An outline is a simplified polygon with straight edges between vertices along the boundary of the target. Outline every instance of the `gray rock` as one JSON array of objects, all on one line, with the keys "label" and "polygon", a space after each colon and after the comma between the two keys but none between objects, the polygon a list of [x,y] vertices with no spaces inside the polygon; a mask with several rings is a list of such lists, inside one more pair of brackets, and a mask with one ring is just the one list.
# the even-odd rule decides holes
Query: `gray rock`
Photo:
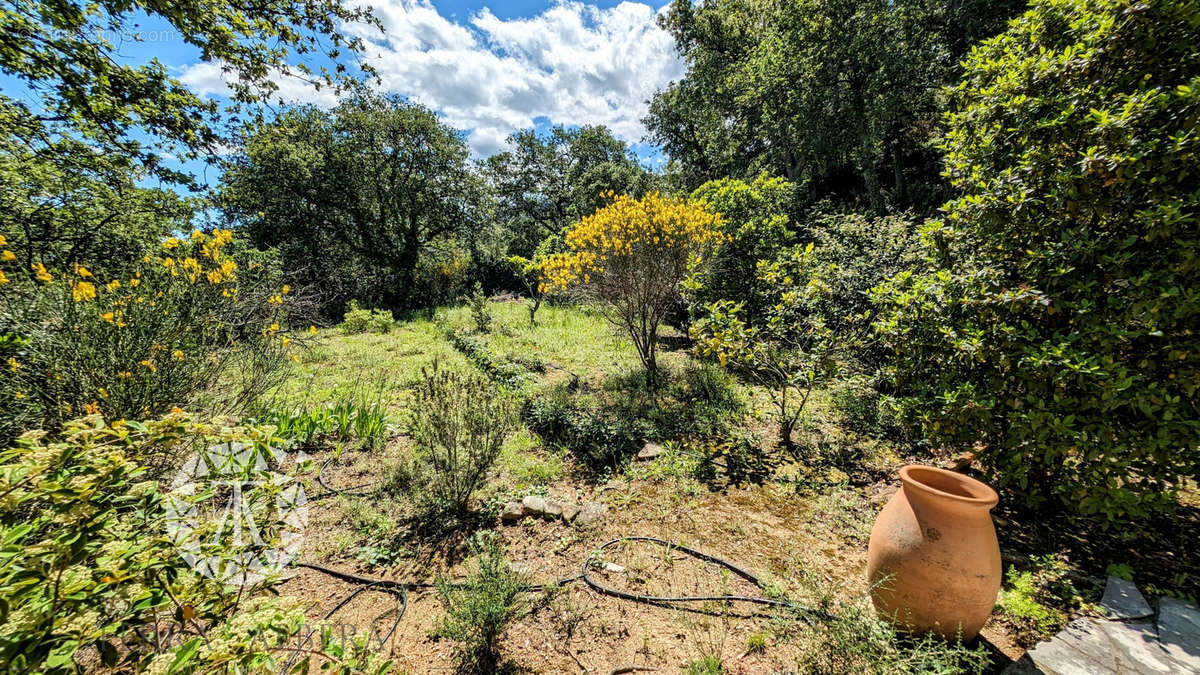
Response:
[{"label": "gray rock", "polygon": [[1071,622],[1066,628],[1050,640],[1039,644],[1025,654],[1032,662],[1035,669],[1029,672],[1040,672],[1056,675],[1105,675],[1116,672],[1111,664],[1110,643],[1100,623],[1088,618],[1082,618]]},{"label": "gray rock", "polygon": [[520,520],[524,515],[523,507],[521,502],[513,501],[506,503],[501,514],[502,521],[506,523],[511,523]]},{"label": "gray rock", "polygon": [[1158,635],[1164,647],[1175,661],[1185,666],[1182,672],[1200,672],[1200,610],[1194,605],[1169,597],[1165,596],[1159,599],[1159,611],[1157,623]]},{"label": "gray rock", "polygon": [[650,461],[657,457],[663,453],[663,449],[660,445],[651,442],[647,442],[634,458],[638,461]]},{"label": "gray rock", "polygon": [[623,573],[627,570],[621,566],[611,562],[605,562],[603,566],[603,571],[611,573]]},{"label": "gray rock", "polygon": [[576,504],[567,504],[563,506],[562,516],[565,522],[570,523],[578,516],[582,509]]},{"label": "gray rock", "polygon": [[533,568],[530,563],[523,561],[509,561],[508,565],[510,570],[516,574],[529,575],[533,573]]},{"label": "gray rock", "polygon": [[1038,645],[1005,671],[1005,675],[1044,673],[1050,675],[1136,675],[1153,675],[1169,673],[1200,672],[1200,657],[1189,654],[1185,650],[1165,641],[1160,642],[1160,634],[1152,620],[1117,621],[1082,617],[1071,622],[1066,628],[1051,639]]},{"label": "gray rock", "polygon": [[1156,629],[1153,621],[1103,621],[1099,622],[1110,641],[1110,651],[1114,670],[1119,673],[1173,673],[1178,672],[1173,665],[1173,660],[1164,647],[1159,643]]},{"label": "gray rock", "polygon": [[564,506],[561,503],[553,500],[546,500],[546,506],[544,514],[547,518],[556,519],[563,515]]},{"label": "gray rock", "polygon": [[1135,585],[1117,577],[1109,576],[1100,605],[1106,610],[1109,617],[1116,619],[1141,619],[1153,616],[1153,611]]},{"label": "gray rock", "polygon": [[545,498],[538,496],[530,495],[524,497],[521,503],[524,511],[524,515],[533,516],[540,516],[545,515],[547,503]]},{"label": "gray rock", "polygon": [[608,510],[607,505],[595,502],[589,502],[584,504],[578,515],[574,518],[574,525],[585,528],[594,526],[607,514]]}]

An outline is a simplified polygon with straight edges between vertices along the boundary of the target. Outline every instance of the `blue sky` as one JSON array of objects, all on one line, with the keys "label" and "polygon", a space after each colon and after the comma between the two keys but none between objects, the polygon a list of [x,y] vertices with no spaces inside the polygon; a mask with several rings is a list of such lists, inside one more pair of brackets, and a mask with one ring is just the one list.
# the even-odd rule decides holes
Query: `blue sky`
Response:
[{"label": "blue sky", "polygon": [[[654,24],[666,0],[485,2],[469,0],[345,0],[370,4],[384,24],[383,33],[361,26],[346,26],[344,31],[361,36],[367,45],[364,55],[381,75],[377,89],[400,94],[435,109],[451,125],[463,131],[474,155],[481,158],[502,149],[505,136],[515,130],[532,126],[606,124],[650,166],[663,161],[657,149],[642,143],[645,101],[658,89],[682,75],[683,68],[676,55],[672,39]],[[165,21],[148,17],[133,27],[140,37],[111,36],[121,58],[136,64],[157,57],[182,81],[200,95],[222,99],[228,84],[219,64],[201,62],[198,51],[179,40]],[[335,102],[327,92],[316,92],[299,81],[282,81],[280,96],[287,101],[331,105]],[[0,79],[7,95],[20,96],[20,87],[7,77]],[[218,179],[213,171],[191,166],[205,183]]]}]

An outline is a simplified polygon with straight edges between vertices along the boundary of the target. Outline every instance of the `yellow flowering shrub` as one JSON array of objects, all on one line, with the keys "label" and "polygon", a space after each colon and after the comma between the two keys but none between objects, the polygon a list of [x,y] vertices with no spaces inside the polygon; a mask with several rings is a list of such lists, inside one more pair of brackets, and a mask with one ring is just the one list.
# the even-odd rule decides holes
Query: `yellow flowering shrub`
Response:
[{"label": "yellow flowering shrub", "polygon": [[719,229],[720,217],[708,210],[705,203],[697,200],[669,198],[653,192],[640,199],[609,193],[612,202],[582,220],[567,233],[564,242],[566,251],[548,256],[541,264],[540,292],[578,289],[587,298],[598,303],[611,321],[629,333],[647,370],[655,372],[657,330],[666,315],[680,300],[680,284],[696,266],[704,262],[725,237]]},{"label": "yellow flowering shrub", "polygon": [[[38,261],[27,272],[17,269],[17,263],[0,254],[0,269],[8,268],[7,283],[0,283],[0,356],[6,358],[8,374],[0,388],[0,438],[10,438],[26,427],[58,428],[64,420],[95,411],[110,419],[151,417],[190,403],[225,370],[244,369],[252,376],[240,378],[239,386],[262,387],[286,360],[290,331],[286,326],[289,295],[278,286],[264,287],[262,274],[245,275],[229,250],[234,233],[218,229],[210,234],[198,231],[186,238],[168,238],[155,254],[149,255],[117,277],[101,279],[81,265],[57,271]],[[243,392],[234,392],[233,399],[244,398]],[[281,302],[268,302],[270,296],[280,297]]]}]

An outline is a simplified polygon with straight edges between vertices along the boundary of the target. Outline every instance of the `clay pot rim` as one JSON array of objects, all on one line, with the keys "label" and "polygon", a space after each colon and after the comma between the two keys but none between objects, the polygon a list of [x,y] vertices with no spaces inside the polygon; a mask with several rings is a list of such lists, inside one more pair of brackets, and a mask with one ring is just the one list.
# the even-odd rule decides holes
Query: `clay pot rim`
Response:
[{"label": "clay pot rim", "polygon": [[[998,494],[993,488],[982,482],[960,473],[932,466],[913,464],[901,468],[899,474],[905,487],[967,505],[985,506],[989,509],[997,504],[999,500]],[[952,481],[965,492],[973,496],[968,497],[939,489],[921,481],[915,474],[929,473],[941,476]]]}]

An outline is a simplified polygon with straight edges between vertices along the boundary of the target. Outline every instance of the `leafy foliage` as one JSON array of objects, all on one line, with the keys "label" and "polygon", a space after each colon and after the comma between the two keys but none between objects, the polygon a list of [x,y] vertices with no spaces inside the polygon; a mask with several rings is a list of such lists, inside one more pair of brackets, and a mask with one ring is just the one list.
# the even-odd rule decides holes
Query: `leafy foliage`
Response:
[{"label": "leafy foliage", "polygon": [[340,65],[333,72],[306,59],[316,56],[336,59],[342,50],[358,51],[362,40],[342,34],[343,27],[366,23],[378,25],[369,8],[347,7],[331,0],[271,1],[248,6],[231,3],[182,2],[165,5],[106,1],[97,3],[20,0],[6,4],[0,15],[0,71],[20,81],[40,107],[6,96],[0,97],[0,134],[34,150],[26,159],[36,163],[49,156],[58,167],[67,168],[60,139],[79,139],[99,155],[106,155],[129,169],[137,167],[172,181],[185,177],[160,165],[167,149],[188,159],[217,153],[219,107],[170,76],[166,67],[156,58],[141,66],[125,65],[111,36],[136,34],[146,14],[166,22],[177,39],[200,48],[201,60],[227,69],[232,76],[227,79],[236,105],[269,99],[286,75],[295,75],[319,85],[338,86],[344,74]]},{"label": "leafy foliage", "polygon": [[543,135],[531,129],[516,132],[508,138],[507,149],[487,159],[488,176],[497,200],[496,216],[505,226],[510,254],[531,258],[546,237],[558,236],[563,229],[605,205],[604,195],[609,192],[642,196],[651,188],[652,176],[639,165],[625,143],[614,137],[607,127],[586,125],[572,129],[556,125]]},{"label": "leafy foliage", "polygon": [[722,0],[699,3],[675,0],[659,21],[675,37],[677,48],[688,69],[685,76],[654,96],[646,122],[652,136],[676,162],[672,167],[689,188],[722,176],[748,179],[764,171],[783,177],[805,189],[810,200],[866,201],[876,211],[889,206],[928,208],[942,199],[944,188],[936,173],[938,158],[931,145],[941,107],[938,91],[957,74],[954,65],[967,48],[962,34],[985,35],[1003,28],[1003,22],[1024,4],[1017,2],[938,3],[925,0],[810,0],[782,3],[759,0]]},{"label": "leafy foliage", "polygon": [[702,202],[669,198],[653,193],[640,200],[627,196],[614,196],[610,204],[585,218],[566,235],[566,252],[550,256],[543,266],[543,282],[547,288],[562,289],[574,286],[582,290],[587,298],[600,302],[609,321],[629,334],[647,371],[655,374],[658,329],[668,312],[679,302],[681,282],[723,238],[717,227],[720,218],[709,212]]},{"label": "leafy foliage", "polygon": [[17,139],[0,136],[0,231],[19,264],[20,277],[32,277],[32,267],[39,262],[51,269],[70,269],[78,263],[98,274],[118,274],[150,252],[175,231],[189,231],[194,201],[182,198],[170,189],[139,187],[138,180],[145,174],[128,168],[120,157],[99,154],[85,144],[68,138],[57,142],[55,157],[32,152]]},{"label": "leafy foliage", "polygon": [[1056,500],[1079,512],[1121,519],[1172,507],[1184,479],[1200,471],[1200,419],[1193,403],[1200,377],[1196,356],[1200,317],[1200,279],[1197,265],[1200,156],[1194,122],[1200,114],[1200,54],[1194,47],[1200,13],[1191,2],[1163,2],[1132,6],[1116,1],[1039,0],[1006,33],[984,43],[966,60],[966,80],[955,89],[946,142],[948,175],[963,195],[945,206],[946,217],[927,225],[928,269],[901,273],[879,293],[888,309],[876,326],[893,350],[895,382],[910,396],[907,409],[937,442],[980,443],[978,457],[998,484],[1015,489],[1034,505]]},{"label": "leafy foliage", "polygon": [[750,325],[742,316],[743,304],[729,300],[719,300],[708,305],[704,316],[693,325],[692,334],[696,341],[696,351],[702,356],[715,359],[722,365],[736,368],[772,391],[780,442],[786,447],[792,447],[794,429],[815,387],[838,374],[842,363],[839,355],[852,349],[867,324],[859,318],[843,321],[819,310],[832,289],[828,282],[837,266],[820,264],[814,252],[814,244],[793,247],[774,262],[759,261],[759,279],[768,287],[772,303],[763,326]]},{"label": "leafy foliage", "polygon": [[[222,372],[238,371],[222,403],[239,410],[274,383],[297,335],[286,327],[293,296],[288,285],[275,286],[279,277],[248,265],[244,270],[226,250],[234,235],[221,229],[209,236],[197,230],[186,240],[169,238],[124,275],[101,279],[84,266],[59,271],[35,263],[31,281],[0,283],[0,329],[13,336],[4,355],[6,376],[0,384],[1,435],[31,426],[54,429],[79,414],[100,412],[108,419],[143,419],[191,404]],[[11,269],[16,260],[0,264]]]},{"label": "leafy foliage", "polygon": [[[11,448],[0,453],[0,489],[6,497],[0,505],[0,590],[6,612],[0,627],[0,667],[12,672],[49,673],[79,672],[87,662],[126,669],[182,672],[227,667],[242,670],[280,668],[289,654],[276,652],[303,624],[303,605],[291,599],[258,594],[253,587],[239,589],[194,572],[166,533],[166,499],[143,463],[207,442],[243,442],[255,448],[271,443],[270,429],[231,427],[220,422],[200,423],[180,413],[158,420],[107,425],[97,416],[68,422],[59,438],[50,441],[43,431],[28,432]],[[377,671],[364,653],[336,656],[330,664],[337,673],[365,667]],[[235,559],[229,550],[207,545],[203,554]]]},{"label": "leafy foliage", "polygon": [[356,334],[370,331],[385,334],[390,331],[395,321],[393,314],[390,310],[377,309],[373,310],[359,307],[357,301],[351,300],[347,306],[347,310],[343,318],[342,329],[346,334]]},{"label": "leafy foliage", "polygon": [[[433,111],[399,98],[362,93],[327,112],[311,107],[289,109],[270,123],[255,127],[248,136],[243,153],[234,158],[222,178],[220,202],[227,216],[243,227],[257,247],[278,247],[285,266],[328,292],[327,305],[331,309],[354,297],[380,307],[404,309],[420,305],[427,290],[437,295],[443,282],[459,272],[460,259],[450,242],[478,231],[484,218],[482,179],[472,171],[465,142],[458,133],[441,122]],[[416,287],[419,269],[433,289]],[[436,257],[422,269],[423,254]]]},{"label": "leafy foliage", "polygon": [[685,284],[689,307],[695,316],[704,306],[721,299],[734,299],[742,303],[747,321],[755,325],[764,320],[770,301],[758,275],[757,263],[761,260],[773,260],[781,249],[795,242],[795,232],[789,216],[795,197],[793,185],[785,180],[762,173],[749,183],[733,179],[711,181],[697,188],[691,195],[693,199],[706,203],[709,210],[720,215],[719,227],[726,237],[710,263],[699,270]]}]

